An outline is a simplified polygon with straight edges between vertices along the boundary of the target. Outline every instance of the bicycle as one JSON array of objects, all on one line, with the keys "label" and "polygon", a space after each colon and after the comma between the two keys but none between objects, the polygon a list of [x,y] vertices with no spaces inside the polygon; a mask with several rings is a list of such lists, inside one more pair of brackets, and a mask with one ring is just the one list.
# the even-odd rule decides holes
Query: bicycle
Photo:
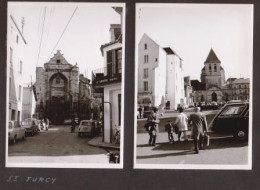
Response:
[{"label": "bicycle", "polygon": [[112,139],[112,143],[115,144],[120,144],[120,128],[115,128],[115,133]]}]

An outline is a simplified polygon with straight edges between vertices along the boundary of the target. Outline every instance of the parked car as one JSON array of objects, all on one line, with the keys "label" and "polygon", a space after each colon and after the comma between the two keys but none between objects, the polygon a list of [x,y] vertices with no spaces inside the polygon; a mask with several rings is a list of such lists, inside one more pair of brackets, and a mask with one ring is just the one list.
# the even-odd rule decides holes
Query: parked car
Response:
[{"label": "parked car", "polygon": [[84,135],[91,135],[92,137],[96,136],[100,133],[101,127],[98,123],[97,120],[82,120],[80,123],[79,127],[78,128],[78,136],[80,137]]},{"label": "parked car", "polygon": [[40,128],[40,125],[39,120],[32,118],[28,118],[24,120],[21,125],[22,125],[22,128],[25,128],[26,132],[26,135],[32,135],[32,136],[38,133],[39,130],[40,132],[39,126]]},{"label": "parked car", "polygon": [[248,135],[249,117],[249,103],[229,103],[231,104],[226,104],[218,113],[214,118],[211,123],[210,126],[212,130],[213,131],[226,134],[232,134],[236,140],[240,141],[244,141],[248,139]]},{"label": "parked car", "polygon": [[210,102],[212,103],[202,104],[201,106],[201,110],[215,110],[219,109],[219,105],[215,102]]},{"label": "parked car", "polygon": [[21,126],[20,122],[16,121],[9,121],[8,124],[8,129],[9,143],[15,144],[17,140],[21,139],[24,140],[25,138],[25,129],[21,127]]},{"label": "parked car", "polygon": [[153,107],[155,106],[151,107],[145,107],[144,109],[143,118],[148,118],[148,117],[151,113],[151,111],[153,111],[157,110],[157,113],[156,114],[160,116],[164,116],[162,115],[166,112],[165,111],[164,109],[159,107]]}]

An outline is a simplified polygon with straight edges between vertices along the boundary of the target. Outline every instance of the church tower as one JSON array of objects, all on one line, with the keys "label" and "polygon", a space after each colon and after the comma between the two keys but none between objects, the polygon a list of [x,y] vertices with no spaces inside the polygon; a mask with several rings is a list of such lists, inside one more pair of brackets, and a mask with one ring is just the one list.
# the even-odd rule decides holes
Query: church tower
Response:
[{"label": "church tower", "polygon": [[221,66],[221,62],[216,55],[212,48],[211,49],[205,62],[204,61],[204,66],[201,73],[201,82],[205,84],[207,89],[213,86],[220,88],[223,86],[224,86],[225,80],[224,70]]}]

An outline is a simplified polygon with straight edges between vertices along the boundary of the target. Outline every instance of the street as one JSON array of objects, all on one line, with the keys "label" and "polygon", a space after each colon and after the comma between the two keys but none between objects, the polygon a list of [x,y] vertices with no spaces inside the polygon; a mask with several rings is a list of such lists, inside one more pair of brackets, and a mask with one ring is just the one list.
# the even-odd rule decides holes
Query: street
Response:
[{"label": "street", "polygon": [[26,137],[26,140],[17,142],[17,144],[9,145],[9,155],[8,159],[9,163],[108,163],[107,151],[101,148],[90,146],[89,147],[88,142],[92,139],[89,137],[78,137],[76,132],[71,134],[70,130],[70,125],[65,126],[50,126],[49,130],[40,132],[34,136],[30,136]]},{"label": "street", "polygon": [[[189,137],[189,143],[180,142],[176,142],[178,138],[176,134],[174,134],[174,138],[175,142],[172,144],[168,144],[168,133],[164,129],[164,125],[168,120],[175,121],[176,113],[171,113],[169,118],[165,116],[160,118],[159,131],[161,131],[157,134],[156,147],[148,146],[149,135],[148,134],[143,127],[145,122],[145,119],[138,120],[137,132],[136,153],[137,156],[136,161],[137,164],[206,164],[237,165],[247,164],[248,160],[248,142],[236,142],[233,137],[233,136],[214,133],[215,132],[209,132],[210,140],[210,146],[205,149],[207,150],[200,150],[199,154],[195,154],[193,140]],[[204,114],[207,114],[207,119],[208,125],[215,115],[216,111],[209,111]],[[190,130],[187,132],[188,136],[190,137]],[[190,113],[185,113],[188,115]]]}]

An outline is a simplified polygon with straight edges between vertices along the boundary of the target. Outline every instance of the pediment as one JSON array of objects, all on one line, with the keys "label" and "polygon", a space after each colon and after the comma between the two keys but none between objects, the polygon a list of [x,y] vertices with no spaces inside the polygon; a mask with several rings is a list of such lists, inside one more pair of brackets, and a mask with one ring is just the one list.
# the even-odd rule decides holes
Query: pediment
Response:
[{"label": "pediment", "polygon": [[68,62],[64,57],[60,50],[57,50],[57,53],[55,54],[54,55],[46,64],[59,65],[70,65],[70,66],[72,65],[68,63]]}]

